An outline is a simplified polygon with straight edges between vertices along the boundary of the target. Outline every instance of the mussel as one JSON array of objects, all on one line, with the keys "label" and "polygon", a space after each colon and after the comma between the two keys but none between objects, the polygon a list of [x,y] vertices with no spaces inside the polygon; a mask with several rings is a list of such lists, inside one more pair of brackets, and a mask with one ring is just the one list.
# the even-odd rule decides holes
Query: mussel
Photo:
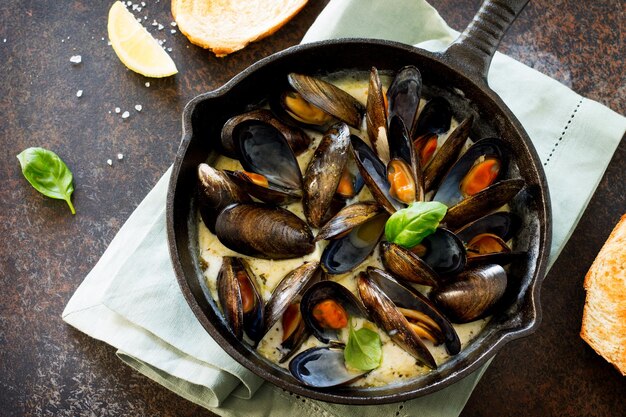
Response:
[{"label": "mussel", "polygon": [[479,140],[468,149],[452,167],[443,179],[433,199],[449,206],[453,206],[468,197],[476,194],[494,184],[507,170],[509,155],[510,151],[503,141],[493,138]]},{"label": "mussel", "polygon": [[457,236],[464,241],[467,249],[468,263],[474,265],[474,264],[495,263],[502,265],[510,263],[517,258],[524,256],[526,252],[518,251],[512,251],[506,242],[513,237],[519,228],[520,224],[520,218],[509,212],[496,212],[483,217],[469,224],[462,228],[457,232]]},{"label": "mussel", "polygon": [[[314,105],[314,109],[306,108],[307,112],[318,117],[315,108],[322,110],[324,113],[344,122],[353,127],[360,128],[364,108],[354,97],[332,84],[317,78],[301,74],[292,73],[288,75],[288,82],[297,94],[292,95],[293,99],[293,103],[285,102],[285,107],[290,113],[306,123],[312,122],[310,118],[304,117],[298,109],[303,108],[305,104]],[[321,116],[321,123],[313,123],[316,124],[327,124],[330,120]]]},{"label": "mussel", "polygon": [[324,270],[330,274],[342,274],[350,271],[363,262],[372,252],[383,235],[385,224],[388,217],[387,213],[379,213],[372,217],[367,219],[362,223],[352,228],[350,232],[339,238],[331,241],[324,250],[321,257],[321,263]]},{"label": "mussel", "polygon": [[292,375],[302,383],[309,386],[319,388],[328,388],[336,386],[348,384],[355,381],[366,374],[368,371],[362,371],[346,368],[343,349],[327,347],[315,347],[304,351],[294,357],[289,364],[289,368]]},{"label": "mussel", "polygon": [[234,203],[245,202],[251,202],[249,195],[230,178],[227,173],[217,170],[205,163],[201,163],[198,167],[198,205],[200,214],[205,225],[213,232],[215,231],[215,224],[218,214],[227,206]]},{"label": "mussel", "polygon": [[344,123],[338,123],[330,128],[325,134],[319,144],[306,170],[304,177],[304,192],[303,203],[304,213],[307,220],[313,227],[319,227],[332,202],[343,175],[349,154],[350,138],[350,132],[348,126]]},{"label": "mussel", "polygon": [[281,358],[279,362],[283,362],[287,360],[304,341],[309,335],[300,312],[300,303],[302,294],[306,288],[319,280],[322,274],[317,274],[319,262],[311,261],[304,263],[299,267],[291,271],[281,280],[272,293],[272,295],[265,306],[263,332],[264,334],[268,332],[278,320],[281,320],[283,331],[281,347],[287,351]]},{"label": "mussel", "polygon": [[[439,149],[434,154],[431,159],[429,153],[433,151],[432,147],[433,143],[431,138],[434,136],[437,142],[437,135],[433,133],[418,137],[414,142],[417,151],[424,160],[422,164],[424,168],[424,187],[425,191],[429,191],[436,187],[441,179],[451,166],[457,159],[469,136],[473,121],[473,116],[471,116],[462,121],[446,139]],[[431,160],[427,164],[426,160]]]},{"label": "mussel", "polygon": [[418,335],[431,341],[436,345],[444,343],[449,354],[454,355],[459,354],[461,347],[460,339],[454,328],[447,318],[423,295],[411,287],[403,285],[392,276],[379,269],[368,267],[368,277],[379,286],[380,289],[391,299],[398,309],[407,319],[413,329]]},{"label": "mussel", "polygon": [[428,101],[420,113],[414,129],[413,130],[413,137],[417,138],[423,135],[430,133],[438,134],[447,132],[450,128],[452,116],[452,110],[450,104],[445,98],[437,96]]},{"label": "mussel", "polygon": [[301,190],[302,186],[302,175],[295,155],[281,132],[273,126],[264,122],[252,120],[246,120],[235,126],[232,134],[234,142],[237,148],[240,161],[245,170],[263,176],[268,182],[288,189]]},{"label": "mussel", "polygon": [[243,254],[265,259],[277,259],[296,258],[311,253],[315,248],[311,231],[305,222],[288,210],[259,203],[251,203],[247,204],[234,204],[225,208],[219,215],[216,222],[216,234],[221,243],[233,250]]},{"label": "mussel", "polygon": [[367,314],[361,302],[344,286],[334,281],[327,280],[314,283],[304,292],[300,305],[301,314],[306,325],[317,339],[324,343],[342,344],[340,335],[341,331],[348,328],[350,317],[357,317],[366,318]]},{"label": "mussel", "polygon": [[439,285],[440,278],[438,274],[416,254],[396,244],[388,242],[382,242],[380,245],[381,260],[385,268],[399,278],[406,281],[429,286],[435,286]]},{"label": "mussel", "polygon": [[376,68],[372,67],[370,74],[367,100],[366,107],[366,125],[369,140],[375,153],[384,164],[388,163],[390,158],[388,141],[387,136],[387,103],[383,92],[379,74]]},{"label": "mussel", "polygon": [[264,202],[277,205],[285,205],[302,198],[302,191],[299,189],[288,188],[271,183],[268,180],[265,176],[251,172],[245,171],[226,171],[228,176],[250,195]]},{"label": "mussel", "polygon": [[396,115],[400,118],[406,127],[410,135],[413,131],[416,121],[417,112],[421,96],[422,84],[421,72],[414,66],[405,66],[398,71],[387,91],[388,109],[388,124]]},{"label": "mussel", "polygon": [[486,316],[491,313],[491,309],[500,299],[504,295],[507,284],[507,275],[504,269],[499,265],[492,264],[474,267],[464,271],[447,284],[431,291],[429,296],[451,321],[457,323],[466,323]]},{"label": "mussel", "polygon": [[264,109],[256,109],[230,118],[224,125],[221,132],[221,144],[222,152],[229,157],[237,159],[238,155],[237,147],[233,138],[233,131],[237,125],[244,121],[257,121],[266,123],[272,126],[281,132],[296,156],[306,150],[311,142],[311,138],[302,130],[296,127],[285,124],[273,115],[271,111]]},{"label": "mussel", "polygon": [[335,239],[343,236],[355,227],[362,224],[381,213],[381,209],[379,205],[372,201],[367,201],[352,204],[343,208],[322,227],[315,238],[315,241],[327,239]]},{"label": "mussel", "polygon": [[217,279],[218,298],[227,323],[235,336],[241,340],[244,333],[256,344],[263,337],[263,303],[257,287],[256,279],[243,259],[234,257],[224,257]]},{"label": "mussel", "polygon": [[367,274],[363,272],[359,273],[357,284],[359,294],[369,314],[379,326],[383,328],[392,339],[395,342],[409,353],[422,364],[432,369],[436,369],[437,365],[432,355],[423,343],[418,335],[402,313],[398,309],[391,299],[385,293],[369,276],[373,274],[384,272],[379,270],[368,270]]}]

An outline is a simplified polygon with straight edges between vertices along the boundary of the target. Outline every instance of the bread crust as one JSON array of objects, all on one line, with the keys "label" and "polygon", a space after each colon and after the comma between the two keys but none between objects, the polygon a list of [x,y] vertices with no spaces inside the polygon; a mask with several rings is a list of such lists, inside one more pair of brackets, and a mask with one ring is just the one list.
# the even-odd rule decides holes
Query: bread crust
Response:
[{"label": "bread crust", "polygon": [[616,367],[621,374],[626,376],[626,213],[621,218],[600,251],[586,275],[584,282],[584,287],[587,292],[580,335],[595,351]]},{"label": "bread crust", "polygon": [[257,41],[274,33],[300,11],[309,0],[172,0],[171,5],[172,14],[180,30],[192,43],[212,51],[220,58],[243,48],[251,42]]}]

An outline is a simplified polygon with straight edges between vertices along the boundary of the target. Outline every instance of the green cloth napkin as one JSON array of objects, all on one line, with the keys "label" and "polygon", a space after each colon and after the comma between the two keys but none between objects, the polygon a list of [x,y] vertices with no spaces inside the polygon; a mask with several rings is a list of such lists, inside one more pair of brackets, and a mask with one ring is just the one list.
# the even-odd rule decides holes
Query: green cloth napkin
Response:
[{"label": "green cloth napkin", "polygon": [[[411,415],[440,416],[458,416],[486,366],[454,385],[428,396],[398,404],[353,407],[329,404],[298,397],[264,382],[231,359],[202,328],[185,301],[178,286],[168,253],[165,226],[165,202],[170,171],[168,170],[123,226],[99,261],[72,297],[62,315],[66,322],[89,335],[116,347],[121,360],[176,393],[220,415],[229,416],[348,416],[358,412],[361,417]],[[491,67],[489,84],[504,100],[524,125],[544,164],[552,198],[554,229],[551,263],[555,260],[576,225],[604,172],[626,128],[626,119],[603,106],[580,96],[557,82],[501,54],[496,54]],[[332,0],[305,36],[304,42],[339,37],[375,37],[413,44],[430,41],[421,45],[433,49],[445,47],[457,36],[429,4],[422,0],[395,0],[393,8],[377,0]]]}]

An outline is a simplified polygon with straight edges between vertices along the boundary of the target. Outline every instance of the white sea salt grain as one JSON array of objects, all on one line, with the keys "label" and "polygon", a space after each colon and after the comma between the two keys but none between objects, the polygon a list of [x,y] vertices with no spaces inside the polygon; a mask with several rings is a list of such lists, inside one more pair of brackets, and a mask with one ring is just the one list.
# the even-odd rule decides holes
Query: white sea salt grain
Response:
[{"label": "white sea salt grain", "polygon": [[119,114],[121,110],[119,107],[116,107],[115,110],[115,112]]},{"label": "white sea salt grain", "polygon": [[124,156],[122,153],[118,153],[117,155],[117,159],[120,160],[122,160]]},{"label": "white sea salt grain", "polygon": [[109,40],[107,43],[108,46],[111,46],[111,42]]},{"label": "white sea salt grain", "polygon": [[145,7],[146,5],[146,3],[142,1],[141,3],[140,3],[142,7]]},{"label": "white sea salt grain", "polygon": [[154,21],[150,24],[153,26],[158,26],[158,22],[156,20],[152,20]]},{"label": "white sea salt grain", "polygon": [[138,104],[134,106],[135,110],[139,112],[142,110],[142,105]]},{"label": "white sea salt grain", "polygon": [[74,64],[80,64],[82,62],[82,58],[81,55],[74,55],[70,57],[70,62]]},{"label": "white sea salt grain", "polygon": [[171,29],[170,32],[171,34],[175,34],[177,31],[175,29]]},{"label": "white sea salt grain", "polygon": [[173,21],[169,24],[171,24],[171,26],[176,27],[177,25],[177,23]]},{"label": "white sea salt grain", "polygon": [[168,52],[172,52],[172,48],[170,47],[168,47],[167,50]]},{"label": "white sea salt grain", "polygon": [[127,1],[126,4],[127,6],[131,6],[132,5],[132,1]]},{"label": "white sea salt grain", "polygon": [[111,159],[107,159],[107,161],[106,161],[109,166],[112,166],[112,160]]},{"label": "white sea salt grain", "polygon": [[157,29],[159,30],[163,30],[164,26],[162,24],[158,24],[158,25]]},{"label": "white sea salt grain", "polygon": [[124,111],[124,113],[122,115],[122,119],[125,119],[129,117],[130,115],[129,111]]},{"label": "white sea salt grain", "polygon": [[78,90],[76,93],[76,97],[80,97],[79,98],[83,95],[83,90]]},{"label": "white sea salt grain", "polygon": [[146,82],[145,85],[145,87],[150,87],[150,82]]}]

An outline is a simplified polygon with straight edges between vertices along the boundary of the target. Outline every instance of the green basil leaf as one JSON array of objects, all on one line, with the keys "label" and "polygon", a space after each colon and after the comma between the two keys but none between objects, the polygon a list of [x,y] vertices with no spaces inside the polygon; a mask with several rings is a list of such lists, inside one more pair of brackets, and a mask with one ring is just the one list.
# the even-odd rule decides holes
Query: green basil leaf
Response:
[{"label": "green basil leaf", "polygon": [[382,358],[382,346],[380,338],[377,332],[366,328],[355,330],[350,323],[350,329],[348,341],[344,350],[344,359],[347,366],[353,368],[364,371],[368,371],[376,368],[380,365]]},{"label": "green basil leaf", "polygon": [[417,245],[427,236],[434,232],[445,215],[447,211],[447,206],[439,202],[431,201],[433,202],[416,202],[403,209],[396,211],[387,221],[385,228],[385,235],[387,240],[408,249],[412,248]]},{"label": "green basil leaf", "polygon": [[69,206],[72,214],[76,213],[71,201],[71,196],[74,190],[73,181],[73,175],[65,163],[53,152],[43,148],[37,147],[31,147],[21,152],[17,157],[20,163],[23,175],[34,188],[41,193],[49,197],[57,199],[65,200]]}]

